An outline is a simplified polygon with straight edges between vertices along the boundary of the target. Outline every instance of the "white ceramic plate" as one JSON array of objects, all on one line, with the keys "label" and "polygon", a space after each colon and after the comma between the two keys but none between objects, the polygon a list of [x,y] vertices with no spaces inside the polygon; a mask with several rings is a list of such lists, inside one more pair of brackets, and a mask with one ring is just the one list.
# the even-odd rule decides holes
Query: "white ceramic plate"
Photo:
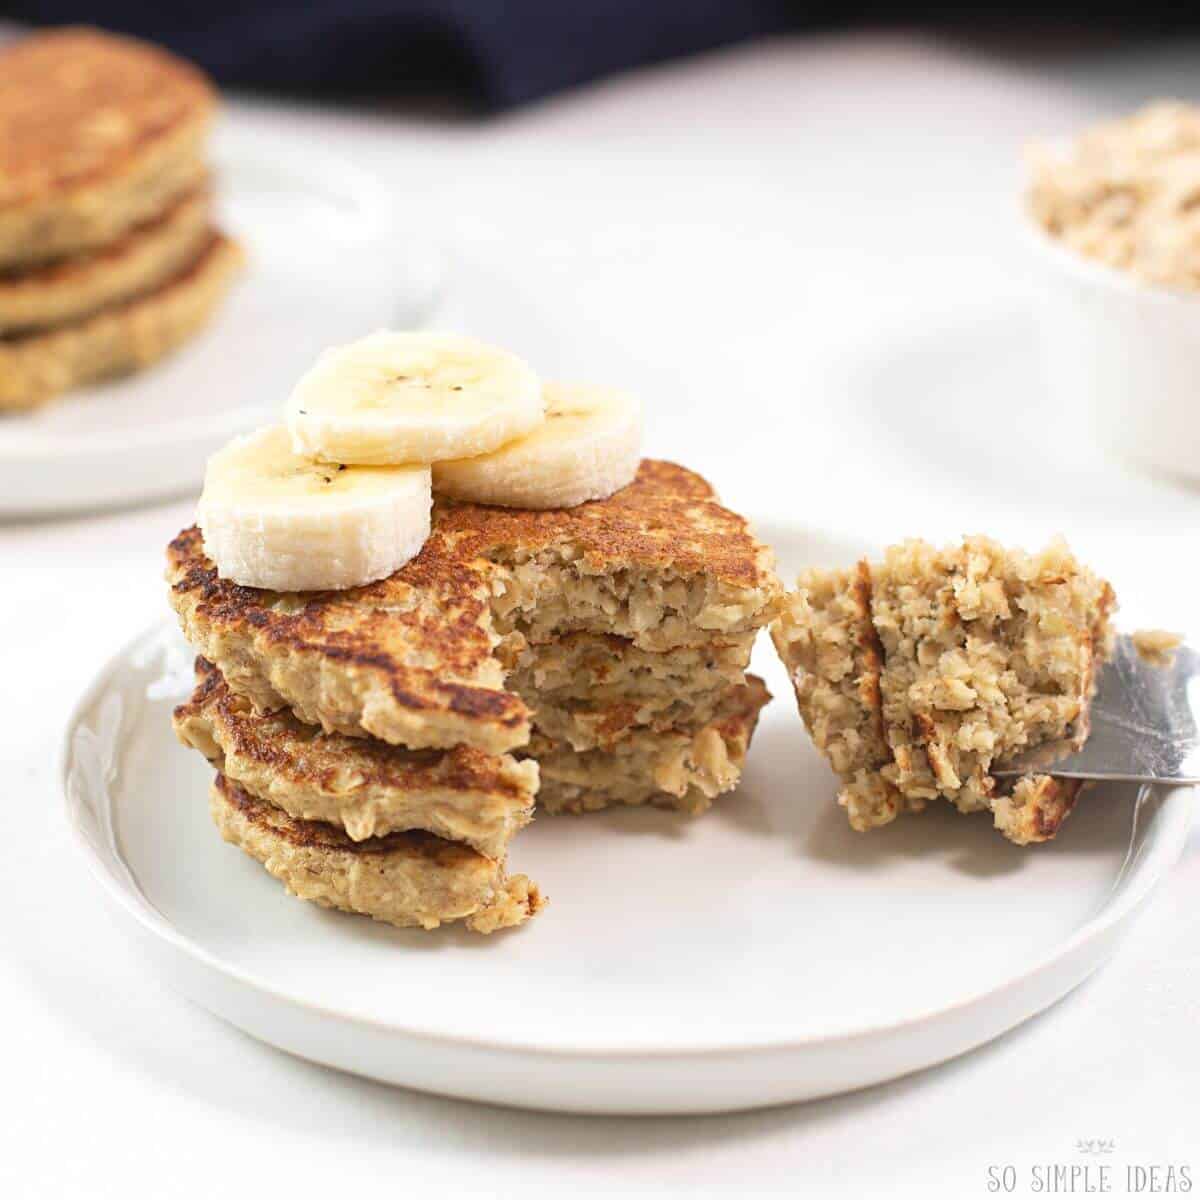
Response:
[{"label": "white ceramic plate", "polygon": [[[253,861],[220,841],[207,816],[208,767],[175,743],[169,724],[170,707],[190,690],[190,654],[165,624],[112,658],[82,699],[67,732],[64,774],[69,815],[91,866],[131,932],[175,988],[256,1037],[307,1058],[393,1083],[484,1101],[579,1112],[696,1113],[770,1105],[861,1087],[942,1061],[993,1038],[1059,999],[1111,953],[1128,920],[1181,851],[1190,823],[1191,792],[1105,789],[1091,793],[1055,844],[1023,851],[1004,842],[986,820],[937,810],[866,836],[853,834],[833,801],[832,778],[809,745],[768,644],[761,645],[759,667],[777,696],[763,718],[741,788],[699,821],[644,809],[539,820],[515,841],[511,863],[540,881],[552,902],[535,923],[488,940],[453,928],[427,934],[324,911],[291,898]],[[828,561],[837,550],[788,530],[767,530],[789,571],[803,561]]]},{"label": "white ceramic plate", "polygon": [[431,306],[439,285],[442,262],[431,246],[402,234],[391,197],[375,178],[311,148],[254,136],[233,126],[216,139],[213,158],[221,201],[221,224],[245,244],[249,265],[209,327],[169,358],[144,373],[70,394],[36,412],[0,417],[0,515],[23,515],[103,507],[184,492],[200,483],[206,458],[234,433],[273,419],[294,381],[321,348],[385,324],[415,324]]}]

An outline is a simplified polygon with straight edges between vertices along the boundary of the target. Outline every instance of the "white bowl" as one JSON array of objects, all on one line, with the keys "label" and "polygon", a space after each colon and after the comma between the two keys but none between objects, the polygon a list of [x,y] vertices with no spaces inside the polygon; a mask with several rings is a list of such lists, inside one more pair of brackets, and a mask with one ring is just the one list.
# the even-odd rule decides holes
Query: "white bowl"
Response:
[{"label": "white bowl", "polygon": [[1035,260],[1040,266],[1038,291],[1043,304],[1041,326],[1047,370],[1054,402],[1071,410],[1082,427],[1087,425],[1105,448],[1140,465],[1193,481],[1200,481],[1200,294],[1145,283],[1132,275],[1087,258],[1059,243],[1026,216],[1024,223]]}]

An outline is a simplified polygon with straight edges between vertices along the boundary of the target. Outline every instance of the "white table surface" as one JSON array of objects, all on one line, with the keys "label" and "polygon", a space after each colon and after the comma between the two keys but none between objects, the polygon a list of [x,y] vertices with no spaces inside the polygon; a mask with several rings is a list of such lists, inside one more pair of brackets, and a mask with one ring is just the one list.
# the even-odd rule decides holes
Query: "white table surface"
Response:
[{"label": "white table surface", "polygon": [[[295,1060],[249,1040],[166,990],[126,945],[67,838],[54,771],[62,725],[75,696],[108,652],[162,613],[161,547],[190,518],[191,500],[138,511],[0,526],[0,601],[6,686],[0,690],[0,767],[9,813],[0,880],[0,1197],[265,1195],[627,1195],[674,1192],[843,1196],[986,1196],[989,1165],[1014,1164],[1027,1195],[1035,1164],[1082,1164],[1077,1139],[1113,1139],[1113,1194],[1123,1194],[1127,1164],[1186,1164],[1199,1179],[1200,835],[1109,967],[1050,1012],[980,1051],[940,1068],[855,1095],[757,1114],[680,1120],[566,1118],[492,1109],[384,1088]],[[405,219],[447,249],[449,304],[438,320],[513,345],[549,372],[617,382],[640,390],[651,406],[649,449],[701,468],[739,508],[818,526],[842,523],[850,435],[827,423],[813,445],[814,412],[837,407],[833,366],[869,354],[906,313],[944,315],[988,297],[1018,296],[1011,224],[1017,149],[1030,133],[1060,130],[1160,91],[1186,92],[1200,58],[1186,49],[1094,56],[1052,70],[941,42],[878,37],[767,43],[626,77],[488,123],[254,103],[232,104],[230,119],[333,148],[390,179]],[[1116,580],[1129,620],[1195,628],[1196,570],[1186,538],[1148,518],[1113,535],[1065,497],[1045,529],[1065,531]],[[948,517],[955,526],[1005,531],[1029,528],[993,499],[965,494]],[[881,534],[929,515],[911,487],[880,504]],[[888,464],[857,457],[858,478],[888,479]]]}]

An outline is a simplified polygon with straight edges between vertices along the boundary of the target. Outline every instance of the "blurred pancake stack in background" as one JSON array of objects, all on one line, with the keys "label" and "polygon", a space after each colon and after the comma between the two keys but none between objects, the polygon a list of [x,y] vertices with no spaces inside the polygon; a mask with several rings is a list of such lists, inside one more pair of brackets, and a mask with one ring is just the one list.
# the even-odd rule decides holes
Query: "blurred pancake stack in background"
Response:
[{"label": "blurred pancake stack in background", "polygon": [[63,29],[25,38],[0,51],[0,411],[28,410],[69,389],[140,369],[160,359],[201,329],[222,299],[243,261],[239,246],[215,227],[206,149],[217,94],[206,77],[192,66],[150,45],[85,29]]}]

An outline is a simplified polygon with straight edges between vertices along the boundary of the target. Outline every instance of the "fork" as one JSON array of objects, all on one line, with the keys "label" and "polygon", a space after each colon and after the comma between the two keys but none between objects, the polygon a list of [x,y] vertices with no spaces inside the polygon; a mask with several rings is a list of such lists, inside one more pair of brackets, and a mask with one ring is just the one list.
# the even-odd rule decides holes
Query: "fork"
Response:
[{"label": "fork", "polygon": [[1140,654],[1127,634],[1117,637],[1114,655],[1100,670],[1091,710],[1091,732],[1081,749],[1067,742],[1047,743],[991,769],[994,776],[1023,775],[1035,769],[1059,777],[1103,781],[1180,784],[1200,784],[1200,654],[1185,645],[1173,650],[1169,661],[1159,665]]}]

